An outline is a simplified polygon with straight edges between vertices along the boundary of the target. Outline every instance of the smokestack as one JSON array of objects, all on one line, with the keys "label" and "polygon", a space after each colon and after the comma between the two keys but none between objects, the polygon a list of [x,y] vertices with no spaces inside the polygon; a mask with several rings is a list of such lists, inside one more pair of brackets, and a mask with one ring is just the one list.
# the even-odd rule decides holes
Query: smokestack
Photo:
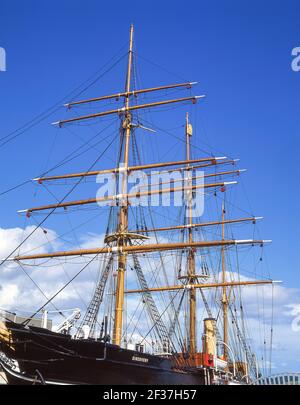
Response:
[{"label": "smokestack", "polygon": [[204,326],[203,347],[203,352],[214,356],[216,355],[216,342],[217,344],[216,337],[216,320],[213,318],[208,318],[204,319]]}]

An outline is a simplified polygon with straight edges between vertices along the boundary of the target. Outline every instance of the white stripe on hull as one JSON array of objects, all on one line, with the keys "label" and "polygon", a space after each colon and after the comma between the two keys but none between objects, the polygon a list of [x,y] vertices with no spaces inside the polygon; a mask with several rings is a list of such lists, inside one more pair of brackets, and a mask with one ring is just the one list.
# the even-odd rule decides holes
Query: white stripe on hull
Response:
[{"label": "white stripe on hull", "polygon": [[[28,382],[37,383],[38,381],[34,378],[28,377],[22,374],[16,372],[12,370],[8,367],[2,363],[0,361],[0,364],[5,372],[17,379]],[[76,384],[60,382],[56,381],[45,380],[45,384],[48,385],[74,385]]]}]

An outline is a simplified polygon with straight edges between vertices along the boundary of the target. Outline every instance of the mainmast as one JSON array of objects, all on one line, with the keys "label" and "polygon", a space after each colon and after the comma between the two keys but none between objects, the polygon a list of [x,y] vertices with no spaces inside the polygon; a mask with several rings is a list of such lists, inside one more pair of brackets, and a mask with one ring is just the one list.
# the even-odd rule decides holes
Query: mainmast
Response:
[{"label": "mainmast", "polygon": [[[191,355],[196,354],[196,289],[193,288],[189,290],[189,351]],[[187,163],[188,177],[187,204],[188,216],[188,222],[189,226],[188,231],[188,242],[191,243],[193,242],[193,231],[192,226],[193,222],[192,201],[192,195],[193,191],[190,189],[192,185],[192,178],[191,174],[190,165]],[[194,284],[196,279],[195,274],[195,250],[191,247],[188,252],[188,269],[187,273],[189,282],[190,284]],[[190,144],[190,138],[192,135],[192,127],[189,123],[189,116],[187,112],[186,117],[185,133],[186,137],[186,160],[189,161],[191,157]]]},{"label": "mainmast", "polygon": [[[126,92],[124,108],[124,117],[121,130],[125,136],[124,159],[123,166],[124,164],[124,171],[122,175],[122,195],[127,195],[127,179],[129,159],[129,153],[131,129],[131,114],[129,110],[129,96],[131,81],[132,60],[133,46],[133,25],[131,25],[130,30],[128,61],[126,82],[125,91]],[[121,345],[122,331],[123,317],[125,277],[126,266],[127,258],[126,253],[119,249],[118,258],[118,264],[117,279],[115,303],[115,315],[113,335],[113,344]],[[117,244],[120,249],[127,244],[128,218],[128,199],[122,201],[119,213],[118,235]],[[122,149],[122,142],[124,142],[124,135],[120,146]]]},{"label": "mainmast", "polygon": [[[227,361],[228,333],[228,300],[226,282],[226,271],[225,250],[225,246],[222,246],[221,251],[222,273],[222,282],[223,286],[222,291],[222,298],[221,303],[222,301],[223,317],[223,348],[224,346],[223,353],[223,357],[225,361]],[[223,201],[222,206],[222,241],[226,240],[225,239],[225,205]]]}]

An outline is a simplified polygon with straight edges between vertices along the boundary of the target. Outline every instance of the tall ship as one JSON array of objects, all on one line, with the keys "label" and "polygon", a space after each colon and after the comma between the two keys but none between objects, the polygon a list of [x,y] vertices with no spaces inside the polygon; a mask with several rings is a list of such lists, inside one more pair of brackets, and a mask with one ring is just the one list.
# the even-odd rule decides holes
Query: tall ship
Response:
[{"label": "tall ship", "polygon": [[[137,88],[133,35],[134,27],[130,26],[129,48],[126,52],[127,70],[124,90],[114,94],[70,101],[66,104],[68,117],[55,123],[58,128],[71,128],[75,125],[98,122],[103,125],[101,120],[113,119],[119,123],[114,135],[115,144],[108,144],[100,150],[97,159],[87,170],[64,174],[43,175],[33,180],[40,187],[49,187],[56,184],[71,186],[62,198],[51,204],[32,207],[21,212],[29,219],[35,218],[35,228],[26,238],[27,242],[37,229],[44,228],[45,221],[54,214],[73,211],[78,215],[90,206],[105,213],[101,217],[104,233],[102,245],[58,251],[50,247],[23,253],[12,246],[13,253],[2,261],[1,265],[11,262],[26,267],[28,274],[31,266],[44,272],[44,263],[77,263],[75,273],[29,317],[18,317],[7,311],[2,312],[0,326],[0,364],[9,384],[94,384],[103,385],[128,384],[179,385],[250,384],[262,375],[260,360],[255,354],[246,324],[246,310],[243,299],[245,291],[272,288],[273,280],[269,277],[253,277],[254,271],[246,259],[247,268],[237,266],[241,248],[247,248],[247,252],[260,250],[269,241],[259,238],[241,239],[233,236],[236,229],[243,232],[263,218],[252,215],[231,216],[231,192],[243,170],[237,168],[238,160],[210,153],[204,154],[197,148],[189,113],[176,113],[178,127],[176,138],[180,146],[176,150],[177,159],[170,161],[160,158],[167,142],[162,142],[159,127],[149,120],[147,114],[180,105],[195,104],[204,97],[191,94],[197,82],[184,82],[147,88]],[[54,328],[48,318],[50,314],[49,308],[55,301],[79,276],[88,270],[91,265],[97,268],[93,291],[85,291],[85,297],[90,297],[86,308],[77,310],[68,317],[64,316],[61,324]],[[69,197],[74,189],[96,179],[99,186],[96,197],[74,200]],[[115,164],[110,167],[99,168],[104,154],[109,152]],[[147,159],[151,138],[156,137],[157,150],[152,151],[152,161]],[[92,114],[79,114],[80,108],[93,107]],[[174,98],[169,95],[184,92],[184,97]],[[110,108],[98,112],[102,103]]]}]

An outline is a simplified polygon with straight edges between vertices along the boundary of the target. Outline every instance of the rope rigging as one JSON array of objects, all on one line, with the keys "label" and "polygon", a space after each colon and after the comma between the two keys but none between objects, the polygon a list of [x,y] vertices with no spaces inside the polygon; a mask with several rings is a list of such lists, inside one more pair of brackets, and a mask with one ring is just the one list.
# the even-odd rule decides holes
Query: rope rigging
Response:
[{"label": "rope rigging", "polygon": [[83,318],[75,336],[76,338],[80,338],[84,332],[84,327],[88,327],[88,334],[87,332],[88,337],[95,337],[95,331],[97,320],[98,315],[101,303],[102,303],[105,289],[107,283],[108,277],[112,268],[113,260],[113,255],[111,255],[106,262],[104,260],[102,272],[99,280],[97,284],[92,298],[89,304],[85,314]]},{"label": "rope rigging", "polygon": [[[15,252],[19,250],[22,245],[37,231],[55,211],[57,207],[54,207],[45,217],[29,234],[14,250],[10,252],[8,256],[3,260],[1,261],[0,266],[0,267],[7,262],[7,261]],[[83,177],[80,177],[79,179],[68,192],[64,195],[62,199],[59,200],[59,204],[60,204],[65,201],[68,197],[76,188],[82,181]],[[115,141],[116,137],[115,137],[93,163],[88,169],[87,171],[90,171],[98,162],[101,158],[106,152],[113,143]]]},{"label": "rope rigging", "polygon": [[170,340],[168,331],[163,321],[153,298],[151,293],[148,289],[148,285],[143,273],[140,263],[136,254],[132,254],[133,258],[134,267],[141,289],[145,290],[142,295],[143,296],[143,300],[146,306],[148,312],[153,324],[162,344],[163,351],[168,352],[168,347],[170,347]]},{"label": "rope rigging", "polygon": [[[189,224],[186,215],[179,223],[185,226],[178,234],[170,232],[170,228],[155,229],[154,213],[160,215],[166,223],[174,223],[178,209],[168,210],[167,215],[158,214],[152,207],[133,206],[127,193],[128,182],[127,173],[132,171],[130,158],[136,166],[144,160],[144,153],[152,154],[155,159],[161,160],[160,142],[154,139],[149,148],[139,148],[136,128],[150,129],[141,125],[144,121],[150,123],[153,128],[168,134],[182,142],[184,138],[175,136],[167,130],[163,130],[145,118],[149,111],[149,104],[139,105],[137,91],[131,91],[130,81],[132,72],[134,88],[138,87],[138,68],[135,61],[131,66],[132,47],[129,52],[124,55],[101,75],[92,81],[80,94],[96,82],[128,55],[128,69],[125,93],[117,98],[126,97],[123,108],[80,117],[75,110],[75,118],[57,122],[60,126],[75,121],[77,125],[88,126],[92,132],[96,130],[89,121],[78,121],[117,113],[121,121],[120,130],[94,143],[96,137],[114,124],[115,120],[46,172],[41,177],[92,149],[98,151],[97,146],[104,141],[108,144],[85,173],[72,174],[73,178],[80,177],[62,198],[58,198],[47,186],[42,184],[59,205],[63,203],[66,199],[84,179],[119,137],[119,148],[116,154],[116,167],[120,168],[124,156],[125,171],[116,170],[115,196],[117,201],[116,206],[110,206],[106,231],[105,248],[82,251],[46,253],[31,256],[31,259],[68,256],[71,252],[74,257],[93,254],[93,257],[49,299],[28,273],[20,261],[19,266],[47,300],[31,317],[22,322],[27,325],[29,321],[49,304],[57,308],[52,301],[104,252],[108,252],[99,266],[95,288],[85,314],[75,334],[75,338],[89,338],[108,342],[113,328],[113,344],[121,346],[125,342],[127,347],[129,331],[132,326],[131,336],[150,346],[155,338],[160,342],[161,354],[180,354],[191,353],[194,358],[200,353],[197,347],[197,332],[199,328],[195,312],[217,319],[214,329],[217,344],[224,343],[223,355],[218,358],[234,362],[233,355],[241,364],[244,353],[251,372],[253,376],[259,371],[246,336],[246,323],[240,287],[237,294],[233,287],[236,275],[240,281],[239,262],[235,273],[230,258],[224,258],[227,251],[225,244],[237,245],[239,241],[247,244],[249,240],[231,240],[227,241],[225,237],[225,220],[213,224],[223,226],[209,231],[218,240],[206,243],[208,239],[205,229],[199,228],[212,223],[193,223],[190,205],[186,202],[178,216],[181,220],[184,212],[189,208]],[[0,148],[26,131],[57,110],[55,105],[16,131],[0,139]],[[42,209],[51,210],[0,264],[4,265],[11,256],[40,228],[47,233],[42,227],[45,222],[56,210],[57,206],[43,206]],[[128,290],[128,266],[134,271],[140,290]],[[217,189],[218,184],[211,184],[211,203],[215,205],[213,212],[219,212]],[[125,293],[141,293],[140,302],[131,308]],[[182,144],[178,142],[175,146],[171,146],[165,154],[177,154],[182,152]],[[162,253],[163,248],[158,231],[166,231],[167,246],[166,253]],[[89,201],[94,203],[100,200],[92,199],[65,203],[63,207],[82,205]],[[0,193],[1,196],[19,188],[31,181],[26,181]],[[215,285],[197,285],[201,277],[205,280],[215,280]],[[96,328],[100,314],[100,308],[103,316],[100,337]],[[221,179],[221,176],[232,172],[223,173],[217,172],[216,167],[209,168],[216,172],[208,175]],[[143,238],[150,239],[151,235],[161,250],[153,243],[143,246]],[[222,302],[219,289],[203,291],[202,287],[223,287]],[[272,311],[270,363],[272,358],[273,316]],[[152,107],[173,102],[177,100],[164,100],[160,103],[153,103]],[[197,305],[197,294],[199,287],[203,305]],[[213,252],[210,248],[224,244],[220,255],[218,249]],[[37,211],[41,211],[41,206],[27,211],[28,216]],[[195,173],[194,167],[186,166],[193,177]],[[138,235],[134,235],[134,231],[129,232],[134,222]],[[227,342],[230,342],[230,355],[227,359]],[[118,261],[118,266],[114,273],[114,256]],[[178,285],[169,286],[173,275],[174,284],[180,284],[181,294]],[[126,196],[126,206],[121,205],[120,200]],[[21,255],[14,260],[27,260],[27,257]],[[202,248],[200,257],[195,254],[198,247]],[[165,95],[182,90],[166,90]],[[151,290],[159,292],[155,301]],[[128,324],[127,318],[131,309],[133,314]],[[84,140],[67,127],[70,132],[82,141]],[[225,182],[219,191],[226,192]],[[224,331],[231,320],[229,333]],[[202,152],[201,148],[191,143],[190,145]],[[173,162],[165,162],[164,166],[172,166]],[[174,239],[176,239],[178,250],[174,253],[175,247]],[[176,101],[186,101],[192,99],[187,97]],[[65,176],[52,176],[50,181],[56,177],[61,179]],[[126,257],[131,257],[133,264],[128,262]],[[38,265],[47,266],[48,260]],[[234,204],[228,203],[230,207],[239,208]],[[129,97],[133,95],[133,101],[129,104]],[[195,184],[195,178],[191,178],[191,185]],[[201,274],[197,275],[196,268],[200,269]],[[223,321],[223,333],[219,333]],[[133,252],[142,252],[142,257]],[[75,229],[70,222],[71,232]],[[163,279],[166,287],[160,285]],[[76,104],[92,101],[84,100]],[[228,370],[233,365],[228,362]],[[95,107],[84,106],[90,110]],[[61,235],[57,237],[65,242]],[[226,213],[223,205],[222,214]],[[229,307],[230,316],[226,313]],[[175,180],[171,182],[173,189]],[[129,159],[130,147],[132,154]],[[223,282],[219,281],[222,274]],[[189,157],[185,162],[191,162]],[[59,311],[60,315],[64,316],[63,312]],[[142,97],[147,100],[145,93]],[[39,179],[42,183],[46,179]],[[160,180],[159,187],[163,186]],[[140,311],[139,317],[135,316]],[[107,140],[113,135],[113,139]]]},{"label": "rope rigging", "polygon": [[[94,74],[62,98],[57,102],[43,112],[39,114],[35,117],[27,122],[17,129],[4,136],[0,138],[0,149],[8,143],[20,136],[32,128],[52,115],[56,112],[61,108],[61,104],[66,100],[72,101],[74,100],[107,74],[109,72],[119,63],[126,57],[127,53],[125,53],[115,62],[101,74],[97,74],[114,59],[116,55],[114,56],[105,64]],[[83,89],[79,90],[79,89],[86,84],[88,84]],[[92,78],[96,75],[99,75],[94,79]],[[91,83],[88,82],[91,81]]]}]

